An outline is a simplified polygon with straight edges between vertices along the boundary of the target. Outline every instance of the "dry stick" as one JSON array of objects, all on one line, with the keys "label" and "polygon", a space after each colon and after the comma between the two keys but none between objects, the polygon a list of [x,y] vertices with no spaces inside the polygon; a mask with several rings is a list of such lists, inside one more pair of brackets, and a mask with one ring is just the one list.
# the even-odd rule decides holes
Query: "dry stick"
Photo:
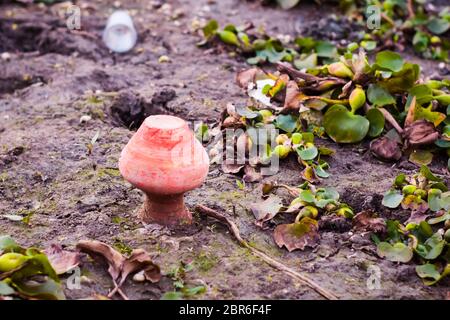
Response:
[{"label": "dry stick", "polygon": [[278,261],[267,255],[263,252],[251,246],[241,237],[240,232],[238,228],[234,222],[217,211],[214,210],[202,205],[197,205],[196,210],[200,213],[214,218],[227,225],[230,231],[242,246],[250,250],[254,254],[258,256],[267,263],[273,267],[288,274],[295,279],[305,284],[326,298],[330,300],[336,300],[339,298],[329,291],[323,288],[306,276],[299,273],[290,268]]},{"label": "dry stick", "polygon": [[415,17],[414,7],[413,4],[413,0],[407,0],[407,7],[409,18],[411,19]]},{"label": "dry stick", "polygon": [[113,279],[114,289],[108,294],[108,298],[111,298],[116,292],[125,300],[129,300],[129,299],[126,295],[120,288],[116,281],[114,280]]},{"label": "dry stick", "polygon": [[403,132],[403,130],[397,122],[393,117],[386,109],[382,108],[378,108],[378,110],[382,112],[387,122],[388,121],[398,132],[398,133],[402,134]]}]

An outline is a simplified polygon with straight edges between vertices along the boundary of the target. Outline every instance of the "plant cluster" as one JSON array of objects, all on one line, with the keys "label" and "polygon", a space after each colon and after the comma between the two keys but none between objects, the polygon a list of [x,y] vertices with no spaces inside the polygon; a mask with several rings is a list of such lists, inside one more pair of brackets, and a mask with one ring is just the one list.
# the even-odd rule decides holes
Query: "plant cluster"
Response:
[{"label": "plant cluster", "polygon": [[[263,185],[263,193],[267,199],[252,206],[251,210],[256,218],[256,225],[263,227],[264,223],[271,220],[279,213],[295,215],[295,220],[291,223],[277,225],[274,231],[274,238],[276,243],[280,248],[284,246],[290,251],[297,249],[303,250],[306,247],[315,247],[320,239],[319,231],[319,220],[326,216],[334,216],[346,218],[353,218],[353,209],[339,200],[339,194],[334,188],[328,187],[317,188],[311,184],[307,182],[297,187],[292,187],[284,185],[270,184]],[[269,193],[276,188],[286,188],[294,198],[287,207],[282,205],[281,199],[277,196]]]},{"label": "plant cluster", "polygon": [[[379,52],[371,64],[362,49],[358,53],[349,51],[340,57],[338,61],[309,69],[305,72],[297,70],[284,63],[278,63],[279,73],[267,73],[260,69],[254,68],[239,73],[237,77],[238,84],[244,89],[252,100],[251,109],[255,114],[273,112],[275,126],[280,120],[292,119],[285,125],[276,127],[292,130],[306,121],[306,126],[322,127],[328,136],[337,143],[357,143],[367,137],[372,139],[371,150],[374,155],[383,160],[390,161],[399,160],[403,154],[409,155],[411,161],[421,165],[430,163],[435,152],[443,149],[449,152],[450,143],[449,128],[450,96],[449,92],[450,82],[446,80],[439,81],[435,80],[424,81],[420,79],[420,66],[406,61],[398,54],[390,51]],[[236,124],[230,119],[224,119],[224,123]]]},{"label": "plant cluster", "polygon": [[310,37],[299,37],[292,41],[282,41],[266,34],[260,30],[255,30],[253,24],[246,24],[241,26],[237,26],[230,24],[221,29],[216,20],[210,20],[202,29],[204,39],[197,45],[202,46],[219,41],[233,48],[239,53],[247,57],[246,62],[252,65],[263,64],[267,62],[272,63],[283,61],[292,63],[299,69],[316,67],[318,63],[331,61],[338,58],[338,51],[343,50],[328,41],[317,41]]},{"label": "plant cluster", "polygon": [[[424,58],[448,61],[449,57],[450,41],[449,35],[450,25],[450,7],[436,8],[430,1],[412,0],[345,0],[341,1],[336,1],[343,10],[347,12],[347,19],[350,20],[356,19],[362,29],[366,29],[362,42],[366,46],[366,50],[377,47],[384,48],[396,48],[403,52],[405,45],[411,45],[417,53],[421,54]],[[274,0],[269,2],[278,3],[282,9],[290,9],[296,6],[300,1],[298,0]],[[367,24],[376,24],[375,28],[367,28]],[[372,10],[375,6],[378,10]]]},{"label": "plant cluster", "polygon": [[378,236],[372,237],[377,245],[377,252],[379,256],[394,262],[407,263],[414,259],[420,263],[416,268],[417,275],[422,278],[425,284],[430,285],[434,284],[450,274],[450,193],[447,186],[424,165],[418,173],[408,177],[403,174],[397,176],[391,189],[385,193],[382,204],[390,208],[396,208],[401,204],[403,208],[412,210],[411,216],[404,225],[397,221],[390,220],[386,221],[386,232],[381,235],[382,242]]},{"label": "plant cluster", "polygon": [[184,298],[188,299],[206,292],[206,287],[202,285],[199,286],[189,287],[185,284],[186,273],[194,269],[192,264],[187,264],[181,261],[179,265],[173,268],[167,275],[174,281],[173,284],[175,290],[167,292],[162,296],[161,300],[179,300]]},{"label": "plant cluster", "polygon": [[396,208],[401,205],[403,209],[411,209],[413,212],[412,219],[422,219],[428,218],[426,214],[429,210],[433,212],[444,212],[450,210],[450,193],[446,184],[439,178],[432,174],[428,167],[422,166],[419,172],[411,176],[406,176],[405,174],[401,174],[396,177],[393,186],[384,195],[382,202],[383,205],[390,208]]},{"label": "plant cluster", "polygon": [[[291,154],[295,154],[299,163],[304,168],[301,174],[306,181],[313,182],[321,178],[326,178],[330,175],[326,170],[330,167],[323,157],[334,155],[334,150],[323,146],[317,146],[315,143],[315,136],[323,136],[323,130],[312,124],[308,126],[303,125],[298,115],[290,114],[279,114],[275,116],[271,110],[267,109],[258,109],[254,106],[244,107],[239,107],[229,104],[225,112],[220,128],[224,130],[232,128],[245,130],[242,134],[238,136],[235,143],[238,151],[249,156],[246,160],[251,166],[264,165],[269,164],[272,157],[280,159],[285,159]],[[282,90],[283,84],[278,87],[269,85],[270,91],[269,95],[277,95],[276,91]],[[268,133],[263,136],[267,139],[261,139],[260,134],[261,131]],[[277,135],[272,135],[272,132],[282,132]],[[275,82],[275,80],[271,80],[270,84]],[[227,173],[238,173],[232,171]],[[223,166],[225,172],[227,168]]]}]

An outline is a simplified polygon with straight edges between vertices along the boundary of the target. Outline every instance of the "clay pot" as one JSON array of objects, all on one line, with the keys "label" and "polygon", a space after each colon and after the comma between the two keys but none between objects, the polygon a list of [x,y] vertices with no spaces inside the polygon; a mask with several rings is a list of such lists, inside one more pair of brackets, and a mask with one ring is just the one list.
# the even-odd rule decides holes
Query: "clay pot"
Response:
[{"label": "clay pot", "polygon": [[134,186],[144,192],[146,196],[144,204],[139,214],[140,218],[147,223],[158,223],[164,225],[171,225],[190,224],[192,220],[192,215],[185,206],[183,194],[187,191],[197,188],[204,182],[209,168],[209,158],[205,150],[183,119],[177,117],[165,115],[154,115],[147,118],[122,151],[119,163],[119,169],[123,177]]}]

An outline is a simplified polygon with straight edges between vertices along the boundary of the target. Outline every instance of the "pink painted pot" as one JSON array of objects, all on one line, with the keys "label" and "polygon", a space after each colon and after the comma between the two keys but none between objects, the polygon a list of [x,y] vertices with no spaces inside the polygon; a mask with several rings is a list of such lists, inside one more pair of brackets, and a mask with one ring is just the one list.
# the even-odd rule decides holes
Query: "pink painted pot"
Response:
[{"label": "pink painted pot", "polygon": [[146,195],[144,205],[140,212],[140,217],[147,223],[154,222],[166,225],[174,225],[192,222],[192,216],[185,206],[183,194],[187,191],[197,188],[204,182],[209,168],[209,158],[201,143],[197,140],[185,121],[177,117],[165,115],[154,115],[147,118],[122,151],[119,163],[119,169],[123,177],[137,188],[142,190]]}]

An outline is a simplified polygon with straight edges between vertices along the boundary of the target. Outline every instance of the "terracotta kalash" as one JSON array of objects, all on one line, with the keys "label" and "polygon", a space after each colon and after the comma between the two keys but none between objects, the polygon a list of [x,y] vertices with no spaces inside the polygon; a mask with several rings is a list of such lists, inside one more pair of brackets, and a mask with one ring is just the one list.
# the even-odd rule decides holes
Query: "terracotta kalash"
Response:
[{"label": "terracotta kalash", "polygon": [[192,223],[192,216],[184,202],[184,193],[200,186],[204,181],[207,175],[209,167],[209,157],[202,145],[194,136],[193,132],[189,128],[187,122],[180,118],[167,115],[154,115],[146,118],[143,123],[122,151],[119,163],[119,169],[123,177],[134,186],[145,193],[145,202],[139,213],[140,218],[146,223],[157,223],[168,226],[173,226]]}]

